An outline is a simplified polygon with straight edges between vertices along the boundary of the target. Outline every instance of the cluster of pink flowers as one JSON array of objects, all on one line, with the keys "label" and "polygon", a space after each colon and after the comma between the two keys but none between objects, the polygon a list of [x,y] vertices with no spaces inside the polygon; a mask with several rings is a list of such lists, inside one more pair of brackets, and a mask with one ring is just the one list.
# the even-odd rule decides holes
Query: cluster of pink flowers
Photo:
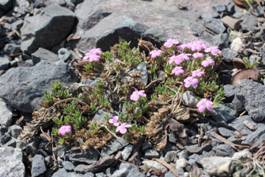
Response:
[{"label": "cluster of pink flowers", "polygon": [[83,56],[83,60],[91,62],[98,62],[100,60],[102,52],[100,48],[94,48],[92,49],[86,53],[84,57]]},{"label": "cluster of pink flowers", "polygon": [[135,89],[135,91],[130,95],[130,99],[133,101],[137,101],[142,97],[146,97],[145,91],[143,90],[139,90]]},{"label": "cluster of pink flowers", "polygon": [[159,57],[162,53],[162,51],[160,50],[154,50],[150,51],[150,57],[153,59]]},{"label": "cluster of pink flowers", "polygon": [[109,118],[109,123],[116,127],[116,132],[121,134],[125,134],[131,126],[131,125],[126,123],[122,123],[119,121],[119,117],[117,116],[113,116],[110,120]]},{"label": "cluster of pink flowers", "polygon": [[175,45],[178,45],[179,43],[179,41],[175,39],[169,39],[164,43],[164,47],[169,48],[170,48]]},{"label": "cluster of pink flowers", "polygon": [[212,112],[213,110],[213,102],[205,98],[202,99],[198,102],[196,106],[197,106],[197,108],[198,112],[202,113],[207,111]]},{"label": "cluster of pink flowers", "polygon": [[58,134],[61,136],[65,136],[66,134],[70,134],[72,130],[71,126],[69,125],[64,125],[60,127],[58,131]]},{"label": "cluster of pink flowers", "polygon": [[[183,84],[185,88],[191,88],[196,89],[199,85],[200,81],[205,74],[205,71],[206,73],[208,67],[211,67],[215,65],[215,62],[213,58],[217,57],[221,55],[221,51],[216,47],[208,47],[208,46],[205,42],[200,40],[182,44],[180,44],[177,40],[173,39],[168,39],[164,44],[165,49],[166,48],[170,48],[174,47],[177,51],[176,53],[169,57],[168,63],[171,64],[175,65],[172,70],[171,74],[175,76],[180,76],[185,74],[185,71],[184,66],[186,66],[185,62],[192,60],[197,60],[191,62],[196,62],[200,64],[200,65],[196,70],[192,71],[187,71],[192,73],[190,75],[183,79]],[[198,112],[212,111],[213,109],[213,103],[209,100],[204,98],[197,104]],[[154,55],[154,52],[149,55]],[[160,52],[160,53],[156,55],[159,55],[163,52]],[[195,65],[198,66],[198,64]]]}]

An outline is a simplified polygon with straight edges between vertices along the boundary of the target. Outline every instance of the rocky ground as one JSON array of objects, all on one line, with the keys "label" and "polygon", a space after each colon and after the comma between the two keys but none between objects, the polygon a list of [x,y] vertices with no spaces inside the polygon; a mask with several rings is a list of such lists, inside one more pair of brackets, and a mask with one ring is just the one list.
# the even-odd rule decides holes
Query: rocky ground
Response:
[{"label": "rocky ground", "polygon": [[[123,177],[148,176],[152,177],[163,176],[167,177],[182,176],[200,177],[205,176],[265,176],[264,164],[265,116],[265,87],[262,79],[263,67],[265,63],[265,20],[264,16],[265,8],[264,4],[254,5],[249,9],[237,7],[231,0],[185,0],[179,1],[171,0],[29,0],[0,0],[0,141],[0,177],[36,177],[40,176],[49,177]],[[224,103],[215,108],[215,115],[206,120],[190,123],[180,122],[182,130],[186,132],[184,144],[178,141],[174,134],[168,134],[169,146],[161,151],[156,149],[148,142],[142,142],[141,146],[131,144],[121,138],[115,139],[99,150],[82,150],[76,147],[67,150],[62,146],[58,146],[51,151],[47,146],[43,131],[38,141],[25,142],[20,137],[21,132],[25,131],[25,125],[31,121],[33,111],[39,109],[42,96],[51,87],[51,83],[56,80],[61,82],[70,87],[78,83],[86,84],[78,75],[72,67],[73,61],[80,59],[86,50],[95,47],[108,50],[122,38],[131,42],[132,46],[137,46],[139,38],[149,41],[159,46],[168,38],[175,38],[182,42],[187,42],[196,39],[202,39],[222,49],[223,60],[220,75],[224,86],[225,98]],[[242,67],[242,58],[247,58],[249,66],[258,63],[256,69],[247,70]],[[194,98],[187,92],[183,98],[185,102],[189,102]],[[99,111],[96,115],[100,117],[103,113]]]}]

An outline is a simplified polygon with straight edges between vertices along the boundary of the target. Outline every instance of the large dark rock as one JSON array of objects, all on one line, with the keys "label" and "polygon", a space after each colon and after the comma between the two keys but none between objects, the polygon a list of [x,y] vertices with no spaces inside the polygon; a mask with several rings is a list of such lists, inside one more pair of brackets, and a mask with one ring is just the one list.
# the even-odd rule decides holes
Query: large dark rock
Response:
[{"label": "large dark rock", "polygon": [[49,49],[57,45],[61,42],[70,34],[74,27],[76,22],[76,18],[73,12],[72,12],[66,8],[56,5],[52,5],[45,8],[42,13],[34,16],[25,18],[25,21],[21,29],[22,41],[21,45],[21,49],[26,52],[31,53],[35,51],[40,47],[44,48]]},{"label": "large dark rock", "polygon": [[84,2],[78,5],[75,12],[79,20],[79,22],[76,35],[80,35],[81,39],[76,46],[85,51],[89,48],[96,46],[106,49],[115,43],[121,38],[132,41],[133,44],[136,44],[139,37],[150,39],[148,40],[163,41],[167,38],[175,38],[183,42],[190,41],[194,39],[192,26],[199,27],[198,16],[202,13],[212,13],[213,11],[212,7],[218,0],[208,1],[202,1],[199,3],[195,0],[183,0],[187,3],[191,4],[193,6],[187,12],[179,9],[175,0],[168,0],[144,1],[136,0],[132,1],[116,0],[84,0]]},{"label": "large dark rock", "polygon": [[15,3],[15,0],[0,0],[0,16],[1,16],[13,8]]},{"label": "large dark rock", "polygon": [[54,63],[50,63],[46,61],[43,61],[32,67],[21,67],[9,69],[6,73],[0,76],[0,97],[4,98],[7,102],[11,106],[20,111],[29,113],[33,111],[39,104],[44,92],[48,90],[52,82],[56,80],[66,83],[77,81],[69,67],[68,64],[61,62]]},{"label": "large dark rock", "polygon": [[264,113],[265,105],[265,87],[263,84],[250,80],[242,80],[239,86],[237,86],[236,94],[242,98],[243,100],[245,109],[255,122],[263,122],[265,119],[265,111]]},{"label": "large dark rock", "polygon": [[25,169],[24,165],[22,161],[22,153],[20,149],[17,149],[9,147],[0,147],[0,167],[1,165],[0,172],[0,176],[3,177],[23,177],[25,174]]}]

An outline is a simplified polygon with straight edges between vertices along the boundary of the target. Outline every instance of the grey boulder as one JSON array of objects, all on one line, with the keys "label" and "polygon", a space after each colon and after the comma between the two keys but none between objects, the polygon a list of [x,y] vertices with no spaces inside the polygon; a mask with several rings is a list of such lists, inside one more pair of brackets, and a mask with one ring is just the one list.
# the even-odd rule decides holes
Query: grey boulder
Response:
[{"label": "grey boulder", "polygon": [[31,67],[19,67],[10,69],[4,74],[0,78],[0,96],[6,100],[9,105],[22,112],[30,113],[36,108],[37,108],[45,91],[47,91],[50,87],[52,82],[57,80],[63,83],[69,83],[77,81],[77,79],[72,72],[68,65],[64,62],[50,63],[46,61],[41,61],[41,62]]},{"label": "grey boulder", "polygon": [[74,27],[76,22],[76,18],[73,12],[63,7],[56,5],[50,5],[44,9],[41,13],[31,17],[26,17],[23,25],[21,29],[22,40],[21,47],[22,51],[29,53],[33,53],[35,51],[40,47],[47,49],[49,49],[57,45],[61,42],[70,34]]},{"label": "grey boulder", "polygon": [[1,165],[0,172],[0,176],[3,177],[23,177],[25,174],[25,169],[24,165],[22,161],[22,153],[20,149],[18,149],[10,147],[0,147],[0,167]]},{"label": "grey boulder", "polygon": [[6,103],[5,103],[3,99],[0,98],[0,125],[8,126],[10,125],[12,121],[12,117],[13,115],[9,108],[8,108]]},{"label": "grey boulder", "polygon": [[41,155],[38,154],[33,157],[32,162],[31,173],[32,177],[36,177],[46,172],[47,169],[45,164],[44,157]]},{"label": "grey boulder", "polygon": [[265,111],[264,113],[265,105],[265,87],[264,85],[254,81],[250,80],[242,80],[241,82],[240,80],[240,84],[236,89],[236,94],[242,98],[243,99],[244,107],[245,109],[255,122],[263,122],[265,119]]}]

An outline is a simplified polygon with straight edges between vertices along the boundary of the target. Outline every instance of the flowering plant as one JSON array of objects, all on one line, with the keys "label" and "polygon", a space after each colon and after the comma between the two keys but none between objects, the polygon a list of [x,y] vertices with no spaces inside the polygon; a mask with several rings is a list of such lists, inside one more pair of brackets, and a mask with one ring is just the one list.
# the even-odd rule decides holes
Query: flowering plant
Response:
[{"label": "flowering plant", "polygon": [[[206,115],[213,110],[215,105],[221,101],[223,97],[223,89],[219,83],[218,76],[216,69],[221,61],[221,52],[217,47],[213,47],[200,40],[182,44],[175,39],[169,39],[159,48],[154,47],[148,48],[149,53],[145,53],[140,50],[141,46],[137,48],[130,48],[130,43],[125,42],[121,42],[113,47],[110,51],[103,52],[100,48],[95,48],[88,51],[80,61],[81,65],[78,68],[83,79],[96,82],[76,92],[67,94],[64,98],[67,101],[74,98],[75,101],[62,105],[63,111],[57,111],[56,116],[61,115],[53,120],[56,125],[56,134],[61,138],[66,137],[67,141],[78,139],[80,143],[83,142],[81,146],[87,147],[91,146],[100,147],[110,140],[112,136],[122,136],[131,141],[135,141],[140,137],[147,137],[151,139],[162,138],[156,134],[157,127],[163,127],[167,119],[178,117],[182,110],[186,109],[180,98],[185,91],[191,91],[199,101],[190,110],[195,110],[197,115],[200,114]],[[109,113],[105,118],[105,122],[95,122],[96,113],[103,110]],[[48,100],[56,100],[61,99],[56,97]]]}]

